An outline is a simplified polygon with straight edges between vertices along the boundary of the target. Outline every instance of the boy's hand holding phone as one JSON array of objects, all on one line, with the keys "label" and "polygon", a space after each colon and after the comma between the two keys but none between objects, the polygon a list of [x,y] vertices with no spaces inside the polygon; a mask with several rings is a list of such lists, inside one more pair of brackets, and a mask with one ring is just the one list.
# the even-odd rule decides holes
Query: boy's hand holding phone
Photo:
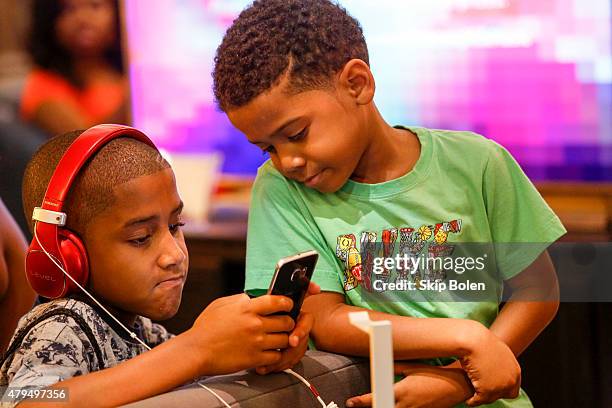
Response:
[{"label": "boy's hand holding phone", "polygon": [[[255,367],[260,374],[276,371],[280,371],[293,366],[303,357],[308,345],[309,334],[313,324],[313,316],[307,313],[296,314],[300,309],[304,296],[320,293],[320,288],[310,280],[317,256],[315,252],[298,255],[280,261],[269,293],[281,291],[282,295],[270,294],[251,299],[248,295],[242,294],[220,298],[212,302],[199,316],[191,329],[186,332],[193,345],[194,356],[200,363],[202,368],[201,372],[208,374],[224,374]],[[296,262],[302,262],[299,274],[294,267]],[[290,316],[297,316],[296,321]]]},{"label": "boy's hand holding phone", "polygon": [[264,374],[275,371],[281,371],[297,364],[303,356],[308,346],[309,333],[313,325],[313,315],[301,312],[301,308],[306,295],[320,293],[320,288],[310,281],[318,259],[318,253],[313,250],[282,258],[278,262],[268,290],[268,295],[279,295],[289,297],[293,302],[293,307],[288,314],[296,321],[296,326],[289,335],[289,347],[283,350],[281,359],[277,363],[262,365],[255,370],[260,374]]},{"label": "boy's hand holding phone", "polygon": [[[289,335],[289,347],[285,349],[281,350],[281,360],[274,364],[261,366],[256,369],[257,373],[264,374],[281,371],[292,367],[300,361],[308,347],[309,334],[312,328],[314,320],[312,314],[303,311],[299,316],[294,329]],[[310,281],[306,296],[313,295],[320,293],[319,286]]]},{"label": "boy's hand holding phone", "polygon": [[292,300],[283,296],[273,296],[267,295],[251,299],[245,294],[220,298],[212,302],[199,316],[192,327],[184,334],[189,336],[191,348],[185,352],[192,352],[195,360],[201,368],[200,372],[208,374],[226,374],[249,368],[278,364],[283,357],[280,350],[289,347],[289,333],[295,328],[295,322],[287,315],[275,314],[281,312],[289,313],[293,306]]}]

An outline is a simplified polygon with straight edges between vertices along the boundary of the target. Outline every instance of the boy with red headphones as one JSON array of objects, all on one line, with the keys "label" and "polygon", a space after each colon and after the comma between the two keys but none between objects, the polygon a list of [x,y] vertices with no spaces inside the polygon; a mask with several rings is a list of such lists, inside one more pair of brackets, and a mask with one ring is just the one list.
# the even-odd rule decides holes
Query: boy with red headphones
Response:
[{"label": "boy with red headphones", "polygon": [[188,267],[188,256],[181,227],[182,203],[177,191],[172,170],[147,137],[136,129],[115,125],[99,125],[85,131],[66,134],[49,140],[33,157],[26,170],[23,185],[23,209],[33,220],[33,240],[26,259],[26,275],[35,292],[50,300],[37,306],[22,318],[1,365],[0,386],[41,388],[50,386],[68,390],[68,405],[87,403],[115,406],[164,392],[199,376],[227,373],[247,368],[274,365],[284,361],[285,368],[296,361],[285,358],[306,343],[313,319],[303,314],[295,326],[291,317],[271,314],[292,309],[290,299],[278,296],[266,296],[255,299],[240,295],[218,299],[203,311],[191,329],[177,336],[170,335],[162,326],[150,321],[169,319],[178,309]]}]

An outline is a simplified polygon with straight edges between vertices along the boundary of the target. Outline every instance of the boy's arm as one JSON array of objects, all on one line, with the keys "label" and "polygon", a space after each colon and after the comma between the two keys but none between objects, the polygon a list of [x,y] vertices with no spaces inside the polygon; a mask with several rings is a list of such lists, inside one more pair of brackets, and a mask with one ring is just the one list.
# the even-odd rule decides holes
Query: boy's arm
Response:
[{"label": "boy's arm", "polygon": [[[476,321],[460,319],[418,318],[394,315],[368,310],[371,320],[391,320],[394,360],[405,360],[444,357],[458,357],[476,392],[475,396],[478,403],[491,402],[500,398],[513,398],[518,395],[520,384],[520,368],[510,349],[491,332]],[[321,295],[313,296],[305,301],[304,309],[314,315],[315,321],[311,335],[317,347],[327,351],[348,354],[365,356],[369,355],[369,340],[367,335],[350,324],[348,317],[348,312],[366,310],[357,307],[346,305],[341,294],[326,292]],[[467,384],[461,384],[459,388],[465,390]]]},{"label": "boy's arm", "polygon": [[372,320],[391,320],[395,360],[404,360],[459,356],[463,356],[471,352],[480,336],[487,336],[485,327],[476,321],[459,319],[435,318],[422,319],[379,312],[345,304],[344,296],[340,294],[331,292],[326,292],[310,297],[304,301],[303,310],[313,314],[315,320],[311,334],[317,348],[327,351],[360,356],[369,356],[369,336],[349,323],[348,313],[358,311],[367,311]]},{"label": "boy's arm", "polygon": [[[512,291],[511,298],[505,305],[489,329],[508,346],[517,357],[528,347],[550,322],[556,314],[559,304],[559,288],[554,266],[547,251],[544,251],[534,262],[521,273],[504,282]],[[480,403],[480,398],[474,397],[467,400],[468,405],[475,405]],[[446,367],[450,368],[458,368],[462,366],[457,362]]]},{"label": "boy's arm", "polygon": [[[512,351],[516,356],[520,355],[548,324],[556,313],[558,307],[559,289],[554,267],[547,252],[545,250],[531,265],[518,275],[505,282],[514,292],[490,328],[491,332],[501,339]],[[492,401],[485,395],[479,395],[478,391],[472,396],[469,379],[456,372],[463,367],[459,361],[442,368],[430,367],[426,369],[410,364],[396,364],[396,369],[403,367],[408,370],[403,373],[409,376],[396,385],[396,396],[404,401],[404,393],[412,398],[419,398],[421,402],[430,401],[426,398],[432,398],[431,403],[439,403],[449,399],[455,404],[466,400],[468,405],[473,406]],[[371,406],[371,394],[350,398],[354,406]]]},{"label": "boy's arm", "polygon": [[511,297],[489,329],[509,346],[516,356],[520,355],[543,330],[555,316],[559,305],[559,287],[554,267],[547,251],[544,251],[534,262],[521,273],[505,282],[512,290]]},{"label": "boy's arm", "polygon": [[54,384],[48,388],[66,390],[68,401],[55,403],[45,402],[30,402],[26,400],[17,406],[21,407],[64,407],[81,406],[86,402],[90,407],[107,406],[117,406],[149,397],[169,390],[187,382],[199,376],[199,370],[205,370],[205,358],[203,352],[194,347],[193,334],[186,332],[149,351],[114,367],[71,378]]},{"label": "boy's arm", "polygon": [[251,300],[244,294],[218,299],[209,305],[196,321],[192,328],[147,352],[114,367],[65,380],[54,384],[51,388],[63,388],[68,390],[68,401],[54,404],[47,402],[40,403],[24,401],[18,407],[59,407],[82,406],[86,400],[88,406],[117,406],[162,393],[203,375],[225,374],[251,367],[274,364],[282,357],[278,349],[287,348],[288,338],[287,332],[293,328],[293,320],[287,316],[268,316],[273,313],[291,310],[292,304],[290,299],[278,296],[264,296]]}]

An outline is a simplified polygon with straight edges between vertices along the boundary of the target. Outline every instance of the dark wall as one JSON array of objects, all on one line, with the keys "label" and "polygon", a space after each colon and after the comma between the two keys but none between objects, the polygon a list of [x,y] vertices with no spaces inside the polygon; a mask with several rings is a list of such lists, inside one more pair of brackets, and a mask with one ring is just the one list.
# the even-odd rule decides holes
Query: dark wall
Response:
[{"label": "dark wall", "polygon": [[519,359],[523,370],[523,387],[527,392],[536,407],[574,408],[579,407],[612,407],[612,303],[562,303],[556,318]]},{"label": "dark wall", "polygon": [[27,237],[30,235],[27,226],[26,220],[23,214],[21,202],[21,183],[24,171],[27,164],[40,145],[46,140],[46,136],[36,129],[18,122],[10,123],[4,123],[0,122],[0,197]]}]

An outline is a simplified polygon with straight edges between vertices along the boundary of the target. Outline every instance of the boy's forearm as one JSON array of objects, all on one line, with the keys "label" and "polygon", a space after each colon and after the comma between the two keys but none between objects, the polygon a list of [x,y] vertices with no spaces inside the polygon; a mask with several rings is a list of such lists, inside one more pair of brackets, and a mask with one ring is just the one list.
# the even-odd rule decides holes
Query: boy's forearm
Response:
[{"label": "boy's forearm", "polygon": [[205,358],[200,358],[200,352],[193,349],[192,342],[188,339],[189,334],[185,333],[167,341],[151,350],[114,367],[73,378],[54,384],[51,388],[62,388],[68,390],[68,402],[52,404],[48,402],[37,403],[24,401],[18,407],[35,407],[39,406],[47,408],[81,406],[86,402],[89,407],[97,407],[118,406],[159,394],[177,387],[203,374],[201,371]]},{"label": "boy's forearm", "polygon": [[[479,334],[487,329],[479,323],[471,320],[443,318],[415,318],[395,315],[368,310],[371,320],[388,320],[392,322],[394,353],[394,360],[406,360],[455,356],[460,357],[466,355],[477,343]],[[369,339],[368,335],[350,324],[348,316],[350,312],[367,310],[361,308],[347,305],[343,303],[325,307],[314,303],[305,303],[305,309],[315,315],[315,321],[311,335],[317,347],[323,350],[345,354],[363,356],[369,356]],[[306,300],[310,301],[319,296],[332,296],[324,294]]]},{"label": "boy's forearm", "polygon": [[559,305],[559,288],[554,267],[546,250],[527,268],[516,277],[506,283],[512,288],[512,296],[502,309],[490,328],[493,333],[508,345],[515,355],[519,356],[544,329],[555,316]]},{"label": "boy's forearm", "polygon": [[554,317],[558,308],[558,302],[533,302],[509,301],[504,307],[495,321],[489,329],[506,344],[517,357],[532,343]]}]

